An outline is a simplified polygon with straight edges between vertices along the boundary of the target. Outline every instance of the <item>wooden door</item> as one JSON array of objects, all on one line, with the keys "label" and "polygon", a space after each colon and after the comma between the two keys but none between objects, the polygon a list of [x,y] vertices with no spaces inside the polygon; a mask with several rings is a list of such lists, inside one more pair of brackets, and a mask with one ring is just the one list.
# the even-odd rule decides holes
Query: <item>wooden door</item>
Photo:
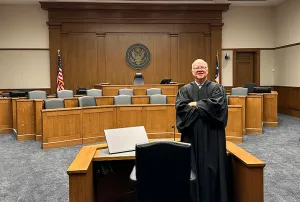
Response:
[{"label": "wooden door", "polygon": [[243,86],[247,83],[255,83],[255,74],[254,76],[255,70],[255,63],[254,61],[255,57],[255,53],[253,52],[237,52],[236,55],[236,71],[235,86],[240,87],[245,87]]}]

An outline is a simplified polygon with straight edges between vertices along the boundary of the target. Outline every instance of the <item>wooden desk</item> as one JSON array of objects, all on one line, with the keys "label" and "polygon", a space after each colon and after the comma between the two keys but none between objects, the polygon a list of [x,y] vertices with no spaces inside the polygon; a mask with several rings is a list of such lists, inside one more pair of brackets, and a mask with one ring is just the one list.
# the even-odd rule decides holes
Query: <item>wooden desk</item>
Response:
[{"label": "wooden desk", "polygon": [[[99,201],[99,194],[102,190],[97,187],[102,184],[104,186],[117,186],[110,181],[101,181],[101,179],[97,178],[97,166],[103,162],[109,162],[110,164],[114,164],[120,167],[129,165],[128,169],[120,173],[117,177],[129,180],[129,176],[132,168],[133,168],[135,156],[133,155],[125,155],[123,154],[110,156],[106,155],[102,156],[98,154],[100,150],[107,148],[107,144],[97,144],[99,145],[84,146],[80,151],[69,167],[67,173],[69,176],[69,198],[70,202],[82,202],[80,201],[90,202]],[[232,184],[231,190],[233,191],[227,194],[232,197],[232,202],[264,202],[263,174],[263,170],[265,166],[265,163],[236,145],[227,141],[226,146],[228,153],[229,163],[228,170],[231,175],[229,175],[230,184]],[[128,164],[129,161],[132,165]],[[118,181],[118,178],[114,179]],[[113,194],[116,195],[115,191]]]},{"label": "wooden desk", "polygon": [[[42,126],[41,111],[44,105],[44,100],[33,100],[13,98],[12,100],[13,110],[14,113],[12,113],[13,118],[14,128],[17,129],[17,140],[32,140],[34,139],[38,141],[42,141]],[[96,97],[96,102],[97,106],[108,105],[113,105],[113,96],[104,96],[102,97]],[[132,96],[132,104],[149,104],[149,96]],[[68,98],[64,99],[64,103],[66,108],[71,108],[78,107],[78,97],[73,98]],[[175,104],[176,95],[168,95],[167,100],[168,104]],[[3,117],[7,121],[8,121],[7,117]]]},{"label": "wooden desk", "polygon": [[229,104],[242,105],[243,117],[243,121],[242,119],[243,125],[243,134],[262,134],[263,112],[263,99],[261,95],[249,95],[247,96],[229,96]]},{"label": "wooden desk", "polygon": [[127,88],[134,89],[134,95],[146,95],[146,89],[153,88],[161,88],[162,90],[162,94],[167,95],[176,95],[178,91],[184,84],[180,84],[182,83],[178,84],[154,84],[134,85],[106,85],[96,84],[95,83],[94,88],[103,90],[102,91],[104,96],[114,96],[118,95],[118,90],[123,88]]},{"label": "wooden desk", "polygon": [[[104,141],[104,129],[118,128],[136,126],[145,126],[145,128],[149,138],[166,138],[174,136],[172,126],[176,126],[175,108],[174,104],[157,105],[151,104],[146,104],[144,105],[109,105],[93,107],[56,109],[46,110],[42,110],[42,127],[43,133],[42,137],[43,141],[42,146],[44,149],[79,144],[84,144],[94,142],[100,142]],[[233,141],[242,142],[242,105],[235,106],[229,106],[229,114],[228,125],[226,129],[226,139]],[[177,136],[181,135],[176,131]]]},{"label": "wooden desk", "polygon": [[12,106],[12,99],[10,98],[2,98],[1,96],[0,101],[0,134],[7,134],[12,132],[13,127]]},{"label": "wooden desk", "polygon": [[175,126],[175,112],[174,105],[170,104],[162,105],[147,104],[149,105],[113,105],[79,108],[71,108],[47,110],[42,110],[42,117],[43,139],[42,148],[44,149],[79,144],[84,144],[94,142],[101,142],[105,141],[104,134],[104,129],[118,128],[144,125],[149,138],[173,137],[173,131],[172,126]]},{"label": "wooden desk", "polygon": [[278,125],[278,111],[277,113],[278,107],[278,94],[275,90],[270,93],[256,94],[250,93],[250,95],[259,95],[263,96],[263,122],[264,126],[275,127],[279,126]]}]

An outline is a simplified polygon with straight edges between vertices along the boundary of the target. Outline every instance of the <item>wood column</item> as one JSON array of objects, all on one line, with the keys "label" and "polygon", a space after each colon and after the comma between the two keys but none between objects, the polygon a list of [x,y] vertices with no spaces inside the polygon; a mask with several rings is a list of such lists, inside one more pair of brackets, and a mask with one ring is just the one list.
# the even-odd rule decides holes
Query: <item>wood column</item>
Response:
[{"label": "wood column", "polygon": [[170,34],[170,55],[171,53],[170,62],[171,65],[170,70],[170,74],[173,81],[178,81],[179,77],[178,79],[178,34]]},{"label": "wood column", "polygon": [[205,57],[206,57],[205,59],[208,65],[208,67],[212,68],[210,67],[213,67],[211,65],[211,61],[210,63],[211,59],[211,34],[210,32],[206,32],[204,33],[205,37],[205,53],[206,53]]},{"label": "wood column", "polygon": [[58,55],[57,50],[61,48],[60,45],[60,37],[62,23],[58,23],[48,22],[49,30],[49,36],[50,54],[50,77],[51,89],[51,93],[56,93],[56,84],[58,65]]},{"label": "wood column", "polygon": [[222,29],[223,23],[217,23],[215,24],[210,24],[211,32],[211,41],[213,41],[213,43],[211,45],[211,64],[210,73],[209,75],[211,80],[213,81],[215,80],[216,64],[216,55],[218,51],[219,57],[219,79],[220,83],[222,83],[221,79],[222,71],[222,61],[220,56],[222,56]]}]

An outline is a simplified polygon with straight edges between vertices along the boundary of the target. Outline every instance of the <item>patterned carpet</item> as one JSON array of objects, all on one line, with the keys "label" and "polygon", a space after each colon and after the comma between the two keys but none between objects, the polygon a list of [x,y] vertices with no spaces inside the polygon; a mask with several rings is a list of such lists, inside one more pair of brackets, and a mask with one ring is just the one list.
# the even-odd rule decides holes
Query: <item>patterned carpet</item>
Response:
[{"label": "patterned carpet", "polygon": [[[0,135],[0,202],[39,202],[43,201],[56,202],[60,202],[69,201],[68,194],[68,176],[66,172],[70,164],[80,150],[81,146],[76,146],[46,150],[42,150],[40,142],[30,141],[26,141],[20,142],[16,141],[12,135]],[[279,115],[279,128],[264,128],[263,135],[249,135],[245,136],[244,141],[240,146],[265,162],[266,166],[264,171],[265,195],[265,202],[300,202],[300,157],[300,144],[299,140],[300,136],[300,119],[283,115]]]}]

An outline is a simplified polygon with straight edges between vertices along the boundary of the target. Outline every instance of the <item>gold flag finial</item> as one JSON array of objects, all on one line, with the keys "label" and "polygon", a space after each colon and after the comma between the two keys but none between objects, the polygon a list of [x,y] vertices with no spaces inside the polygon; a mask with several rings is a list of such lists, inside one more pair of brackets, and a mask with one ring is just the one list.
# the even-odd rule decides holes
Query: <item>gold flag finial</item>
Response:
[{"label": "gold flag finial", "polygon": [[58,54],[60,54],[60,50],[59,49],[57,50]]}]

